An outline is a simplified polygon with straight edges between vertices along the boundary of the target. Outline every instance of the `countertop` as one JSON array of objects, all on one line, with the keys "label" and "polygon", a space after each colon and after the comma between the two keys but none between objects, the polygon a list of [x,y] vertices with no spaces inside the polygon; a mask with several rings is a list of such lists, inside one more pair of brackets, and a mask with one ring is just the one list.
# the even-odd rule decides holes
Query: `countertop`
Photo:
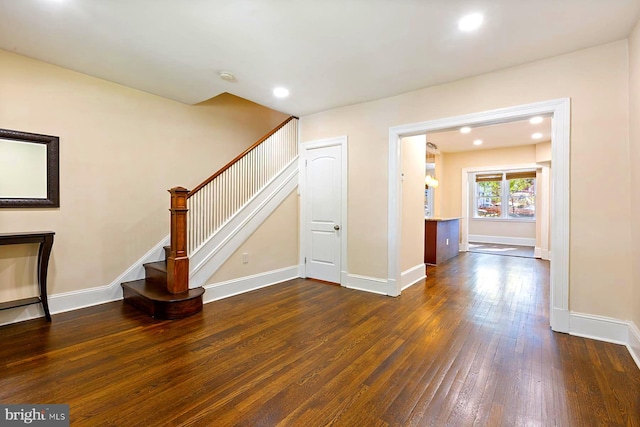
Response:
[{"label": "countertop", "polygon": [[458,217],[452,217],[448,218],[438,217],[425,217],[425,221],[429,221],[440,222],[445,221],[458,220],[462,218]]}]

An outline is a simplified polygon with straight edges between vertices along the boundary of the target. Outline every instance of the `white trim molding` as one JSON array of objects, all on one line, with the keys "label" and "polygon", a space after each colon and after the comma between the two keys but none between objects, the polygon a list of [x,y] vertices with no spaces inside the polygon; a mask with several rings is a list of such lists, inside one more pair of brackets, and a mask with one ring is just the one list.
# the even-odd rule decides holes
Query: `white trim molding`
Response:
[{"label": "white trim molding", "polygon": [[313,149],[337,146],[341,147],[341,171],[342,175],[341,192],[340,196],[341,200],[340,224],[341,230],[341,255],[340,259],[341,265],[340,286],[346,286],[346,276],[344,272],[348,271],[348,162],[348,135],[341,136],[299,143],[299,170],[302,171],[299,175],[298,186],[300,197],[299,210],[300,210],[299,233],[299,263],[301,266],[300,277],[306,278],[306,271],[305,258],[307,253],[306,232],[306,216],[307,216],[305,199],[306,195],[306,168],[305,163],[307,159],[307,151]]},{"label": "white trim molding", "polygon": [[423,263],[415,266],[406,270],[401,273],[402,283],[402,290],[406,289],[427,277],[426,272],[426,265]]},{"label": "white trim molding", "polygon": [[534,238],[523,238],[513,237],[499,236],[477,235],[468,235],[468,242],[473,242],[495,244],[513,245],[520,246],[524,246],[535,247],[536,239]]},{"label": "white trim molding", "polygon": [[401,269],[398,256],[401,252],[401,171],[400,138],[469,125],[488,125],[514,121],[537,115],[553,115],[552,135],[551,202],[551,247],[553,248],[551,262],[550,322],[553,330],[561,332],[569,332],[569,208],[570,185],[569,178],[570,156],[570,98],[562,98],[546,101],[492,110],[470,114],[396,126],[389,128],[388,165],[388,278],[389,294],[398,295],[401,290]]},{"label": "white trim molding", "polygon": [[299,277],[298,272],[298,265],[287,267],[266,272],[225,281],[204,285],[205,293],[203,297],[203,302],[207,303],[230,297],[247,292],[288,281]]},{"label": "white trim molding", "polygon": [[358,290],[384,295],[388,295],[387,290],[388,285],[386,280],[377,278],[352,274],[346,274],[346,283],[342,285],[350,289]]},{"label": "white trim molding", "polygon": [[539,177],[537,185],[537,193],[536,208],[538,211],[538,216],[540,223],[540,242],[536,243],[539,245],[539,255],[535,257],[545,260],[549,260],[549,242],[550,212],[549,207],[550,203],[550,189],[549,185],[550,181],[550,167],[546,165],[542,165],[542,170],[538,173]]},{"label": "white trim molding", "polygon": [[640,369],[640,331],[633,321],[624,321],[608,317],[574,312],[570,313],[570,335],[612,343],[626,346],[629,352],[639,369]]},{"label": "white trim molding", "polygon": [[640,331],[635,323],[630,322],[629,329],[629,334],[627,346],[630,353],[636,364],[640,369]]},{"label": "white trim molding", "polygon": [[571,312],[570,317],[570,334],[575,336],[613,343],[626,345],[627,342],[629,322],[622,321],[617,319],[607,317],[575,312]]}]

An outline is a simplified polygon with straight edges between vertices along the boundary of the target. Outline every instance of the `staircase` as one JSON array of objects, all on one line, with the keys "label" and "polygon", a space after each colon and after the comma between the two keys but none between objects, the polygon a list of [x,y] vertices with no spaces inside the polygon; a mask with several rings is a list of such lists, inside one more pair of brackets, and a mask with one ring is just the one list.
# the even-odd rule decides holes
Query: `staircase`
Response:
[{"label": "staircase", "polygon": [[200,287],[173,294],[167,291],[167,260],[170,254],[171,246],[165,246],[165,260],[144,264],[145,274],[144,279],[122,283],[123,293],[125,301],[153,317],[159,319],[177,319],[187,317],[200,312],[203,306],[202,297],[204,293],[204,289]]},{"label": "staircase", "polygon": [[[157,319],[180,319],[202,311],[204,290],[201,286],[190,288],[189,283],[190,273],[189,256],[197,254],[200,261],[215,237],[224,236],[223,230],[227,224],[231,224],[245,206],[249,206],[271,182],[278,182],[276,178],[297,160],[297,117],[290,117],[194,189],[190,191],[182,187],[171,188],[171,245],[165,247],[164,260],[144,264],[145,278],[138,280],[122,283],[124,301]],[[226,258],[217,259],[219,266]],[[210,251],[209,257],[214,256]]]}]

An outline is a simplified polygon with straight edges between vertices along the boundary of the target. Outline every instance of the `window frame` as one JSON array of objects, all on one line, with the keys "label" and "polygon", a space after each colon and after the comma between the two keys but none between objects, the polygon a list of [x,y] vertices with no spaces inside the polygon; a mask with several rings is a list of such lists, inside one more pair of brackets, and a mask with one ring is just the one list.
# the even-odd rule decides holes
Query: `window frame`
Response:
[{"label": "window frame", "polygon": [[[473,214],[472,219],[484,221],[509,222],[537,222],[538,188],[538,182],[537,169],[529,169],[527,170],[498,170],[477,172],[473,174]],[[511,173],[517,174],[525,172],[533,172],[535,175],[533,184],[534,204],[535,208],[533,217],[510,217],[508,208],[509,204],[510,190],[509,181],[506,176]],[[478,216],[479,182],[476,180],[478,175],[501,175],[500,186],[500,196],[501,209],[500,216]],[[482,196],[484,198],[493,196]],[[506,205],[507,209],[502,208]]]}]

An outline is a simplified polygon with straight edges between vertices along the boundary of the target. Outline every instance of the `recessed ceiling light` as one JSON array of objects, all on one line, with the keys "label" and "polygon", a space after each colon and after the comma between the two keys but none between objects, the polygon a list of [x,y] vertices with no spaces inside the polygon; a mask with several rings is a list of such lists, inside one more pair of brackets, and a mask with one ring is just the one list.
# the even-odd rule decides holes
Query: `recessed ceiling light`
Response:
[{"label": "recessed ceiling light", "polygon": [[544,121],[543,117],[539,116],[535,116],[537,117],[533,117],[529,120],[531,124],[538,124]]},{"label": "recessed ceiling light", "polygon": [[477,146],[482,144],[483,142],[482,140],[478,139],[473,141],[473,145],[476,145]]},{"label": "recessed ceiling light", "polygon": [[289,90],[285,88],[281,87],[278,87],[273,90],[274,97],[275,96],[279,98],[284,98],[288,96],[289,96]]},{"label": "recessed ceiling light", "polygon": [[461,18],[458,22],[458,26],[459,30],[465,32],[469,32],[475,30],[480,27],[483,21],[483,15],[479,13],[472,13]]},{"label": "recessed ceiling light", "polygon": [[460,129],[460,132],[464,134],[467,134],[471,132],[471,128],[466,126]]},{"label": "recessed ceiling light", "polygon": [[530,136],[534,139],[538,139],[542,138],[543,134],[538,132],[533,134]]}]

